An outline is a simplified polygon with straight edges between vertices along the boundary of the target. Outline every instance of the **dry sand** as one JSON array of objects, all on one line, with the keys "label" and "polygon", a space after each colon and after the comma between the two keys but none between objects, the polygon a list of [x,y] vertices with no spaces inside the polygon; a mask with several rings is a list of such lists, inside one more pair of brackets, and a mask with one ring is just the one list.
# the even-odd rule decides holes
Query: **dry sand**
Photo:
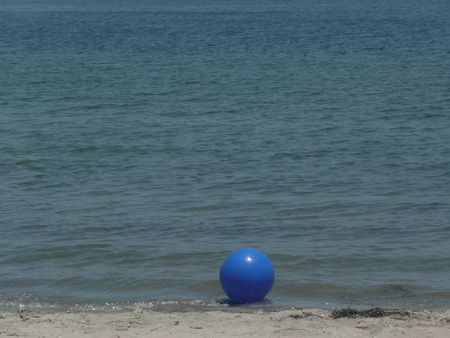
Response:
[{"label": "dry sand", "polygon": [[112,337],[116,338],[137,337],[330,337],[394,337],[423,338],[427,337],[440,338],[450,338],[450,310],[442,311],[411,311],[404,315],[391,314],[380,318],[346,318],[334,319],[330,317],[331,311],[314,309],[295,309],[288,310],[256,310],[252,312],[226,311],[155,312],[148,309],[138,309],[133,312],[113,313],[80,312],[66,313],[51,313],[32,311],[0,312],[0,337]]}]

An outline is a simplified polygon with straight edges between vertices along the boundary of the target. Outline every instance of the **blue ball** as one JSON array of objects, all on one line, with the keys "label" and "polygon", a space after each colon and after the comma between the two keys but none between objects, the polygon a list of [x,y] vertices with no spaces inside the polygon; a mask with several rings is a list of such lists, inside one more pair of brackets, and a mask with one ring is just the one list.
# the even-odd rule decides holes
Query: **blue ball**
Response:
[{"label": "blue ball", "polygon": [[250,248],[242,248],[229,255],[221,267],[220,274],[220,282],[224,291],[231,300],[238,303],[249,303],[262,300],[269,292],[273,286],[275,275],[273,266],[269,258],[262,252],[258,250]]}]

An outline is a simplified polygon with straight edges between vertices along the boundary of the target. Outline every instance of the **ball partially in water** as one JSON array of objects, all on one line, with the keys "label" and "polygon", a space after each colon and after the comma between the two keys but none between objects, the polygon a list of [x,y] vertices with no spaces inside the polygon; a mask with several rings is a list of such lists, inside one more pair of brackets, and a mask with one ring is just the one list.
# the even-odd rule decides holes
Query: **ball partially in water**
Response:
[{"label": "ball partially in water", "polygon": [[242,248],[231,253],[222,265],[220,271],[220,282],[224,291],[231,300],[238,303],[250,303],[262,300],[268,294],[272,287],[274,282],[275,274],[273,265],[269,258],[262,252],[256,249],[250,248]]}]

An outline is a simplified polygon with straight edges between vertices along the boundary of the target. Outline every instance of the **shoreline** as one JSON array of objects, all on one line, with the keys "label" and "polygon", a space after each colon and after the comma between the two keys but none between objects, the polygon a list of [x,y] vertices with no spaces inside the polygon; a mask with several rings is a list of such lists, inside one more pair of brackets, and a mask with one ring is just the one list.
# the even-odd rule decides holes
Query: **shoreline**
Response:
[{"label": "shoreline", "polygon": [[52,312],[21,310],[16,312],[0,311],[0,336],[31,337],[122,337],[235,337],[327,337],[413,337],[422,338],[426,337],[441,338],[450,337],[450,310],[395,310],[372,309],[371,313],[355,310],[341,312],[342,318],[333,318],[333,310],[292,308],[288,310],[260,309],[212,309],[204,311],[172,311],[162,312],[144,308],[140,308],[131,312],[95,312],[91,311],[61,312]]}]

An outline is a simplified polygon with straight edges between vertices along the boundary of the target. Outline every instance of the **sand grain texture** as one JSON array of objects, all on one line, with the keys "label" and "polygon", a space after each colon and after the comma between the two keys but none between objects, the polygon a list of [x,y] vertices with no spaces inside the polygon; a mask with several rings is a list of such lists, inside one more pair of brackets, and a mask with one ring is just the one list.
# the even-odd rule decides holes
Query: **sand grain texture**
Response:
[{"label": "sand grain texture", "polygon": [[344,318],[334,319],[330,317],[331,311],[312,309],[296,309],[279,311],[263,310],[247,313],[225,311],[187,312],[156,312],[146,309],[138,309],[133,312],[115,313],[78,312],[72,313],[52,313],[24,311],[16,313],[0,312],[0,337],[33,337],[37,338],[64,337],[109,337],[114,338],[145,337],[371,337],[446,338],[450,337],[450,310],[442,311],[426,311],[408,312],[407,316],[389,316],[378,318]]}]

